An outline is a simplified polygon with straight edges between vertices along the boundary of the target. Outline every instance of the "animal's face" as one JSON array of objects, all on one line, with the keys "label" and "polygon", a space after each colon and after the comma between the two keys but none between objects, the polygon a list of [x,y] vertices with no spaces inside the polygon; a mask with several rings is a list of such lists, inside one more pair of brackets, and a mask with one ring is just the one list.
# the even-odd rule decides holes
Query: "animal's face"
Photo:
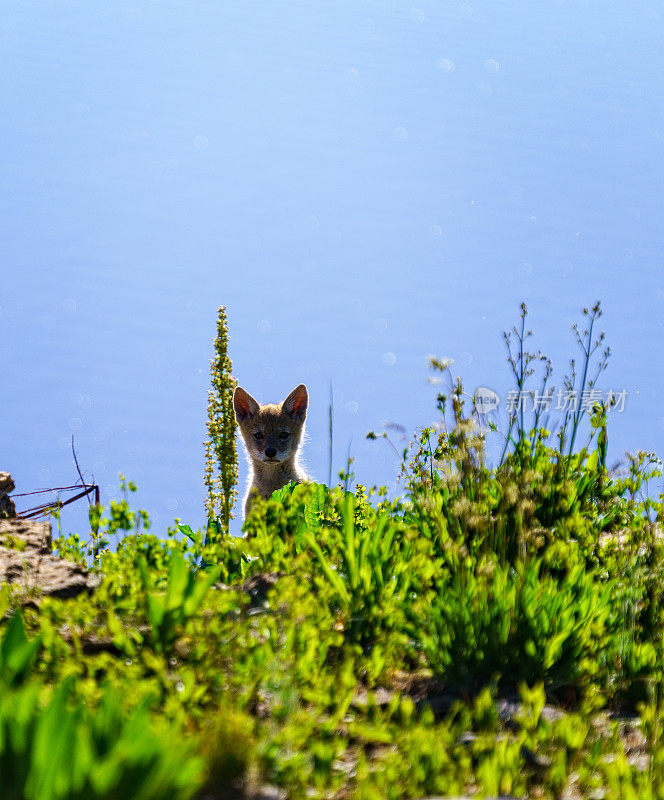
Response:
[{"label": "animal's face", "polygon": [[293,457],[299,446],[303,431],[308,399],[306,388],[302,385],[295,389],[281,405],[270,404],[261,406],[244,390],[240,387],[235,390],[234,403],[236,418],[251,461],[276,464],[287,461]]},{"label": "animal's face", "polygon": [[303,424],[285,418],[278,407],[263,406],[257,414],[246,423],[240,423],[240,430],[250,455],[255,460],[275,463],[288,460],[299,445]]}]

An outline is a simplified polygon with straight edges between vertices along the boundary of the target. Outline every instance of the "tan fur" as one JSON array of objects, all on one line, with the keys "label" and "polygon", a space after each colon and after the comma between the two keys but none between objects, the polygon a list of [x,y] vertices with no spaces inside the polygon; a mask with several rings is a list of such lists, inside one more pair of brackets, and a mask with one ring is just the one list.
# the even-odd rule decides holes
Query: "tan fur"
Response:
[{"label": "tan fur", "polygon": [[308,395],[306,386],[299,384],[282,403],[261,405],[240,386],[235,389],[233,401],[237,423],[244,442],[250,469],[244,504],[244,515],[248,516],[256,492],[267,500],[274,491],[291,482],[300,483],[308,480],[308,476],[299,462],[299,449],[304,433]]}]

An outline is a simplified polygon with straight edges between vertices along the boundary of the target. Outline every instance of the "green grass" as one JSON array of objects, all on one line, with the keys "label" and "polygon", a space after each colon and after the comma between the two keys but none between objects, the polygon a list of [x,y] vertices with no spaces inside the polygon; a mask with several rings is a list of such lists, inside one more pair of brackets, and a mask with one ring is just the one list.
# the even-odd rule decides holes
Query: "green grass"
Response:
[{"label": "green grass", "polygon": [[[449,393],[437,396],[442,424],[421,430],[402,458],[403,494],[391,501],[384,491],[290,485],[253,509],[242,540],[228,537],[225,517],[196,532],[183,524],[159,538],[149,532],[145,513],[130,511],[128,494],[106,513],[96,508],[94,542],[63,536],[55,543],[62,556],[85,562],[102,545],[94,566],[103,580],[92,596],[22,606],[22,598],[5,586],[0,597],[0,781],[6,797],[45,800],[64,798],[221,798],[246,796],[263,783],[279,786],[291,798],[412,798],[470,793],[540,798],[664,798],[664,744],[661,719],[664,616],[661,527],[664,505],[647,492],[648,481],[659,476],[659,464],[649,453],[632,456],[625,472],[611,473],[606,466],[607,408],[597,407],[589,420],[572,414],[553,437],[538,419],[512,418],[499,462],[491,466],[485,456],[486,438],[500,431],[478,429],[461,383],[452,379]],[[525,324],[516,329],[515,379],[527,387],[532,360],[524,356]],[[599,374],[592,366],[593,344],[578,334],[587,359],[578,372],[587,384]],[[449,367],[436,359],[434,368],[447,375]],[[587,434],[583,449],[569,446]]]}]

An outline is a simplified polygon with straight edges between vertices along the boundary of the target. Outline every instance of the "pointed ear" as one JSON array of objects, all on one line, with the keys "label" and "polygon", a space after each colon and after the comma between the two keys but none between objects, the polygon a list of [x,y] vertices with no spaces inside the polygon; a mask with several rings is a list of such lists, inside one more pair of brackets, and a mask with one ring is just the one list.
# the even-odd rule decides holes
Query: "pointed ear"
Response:
[{"label": "pointed ear", "polygon": [[306,416],[306,412],[308,404],[308,393],[305,384],[300,384],[294,389],[282,403],[282,409],[292,418],[296,420],[304,420]]},{"label": "pointed ear", "polygon": [[233,397],[233,404],[237,423],[245,422],[255,415],[259,409],[259,405],[253,397],[241,387],[236,386]]}]

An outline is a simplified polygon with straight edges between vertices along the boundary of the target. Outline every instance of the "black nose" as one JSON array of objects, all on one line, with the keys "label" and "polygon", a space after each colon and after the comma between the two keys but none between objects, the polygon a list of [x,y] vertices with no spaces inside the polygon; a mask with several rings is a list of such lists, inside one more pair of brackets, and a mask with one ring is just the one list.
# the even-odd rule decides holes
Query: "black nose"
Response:
[{"label": "black nose", "polygon": [[265,453],[268,458],[273,458],[276,456],[277,452],[275,448],[270,447],[266,449]]}]

